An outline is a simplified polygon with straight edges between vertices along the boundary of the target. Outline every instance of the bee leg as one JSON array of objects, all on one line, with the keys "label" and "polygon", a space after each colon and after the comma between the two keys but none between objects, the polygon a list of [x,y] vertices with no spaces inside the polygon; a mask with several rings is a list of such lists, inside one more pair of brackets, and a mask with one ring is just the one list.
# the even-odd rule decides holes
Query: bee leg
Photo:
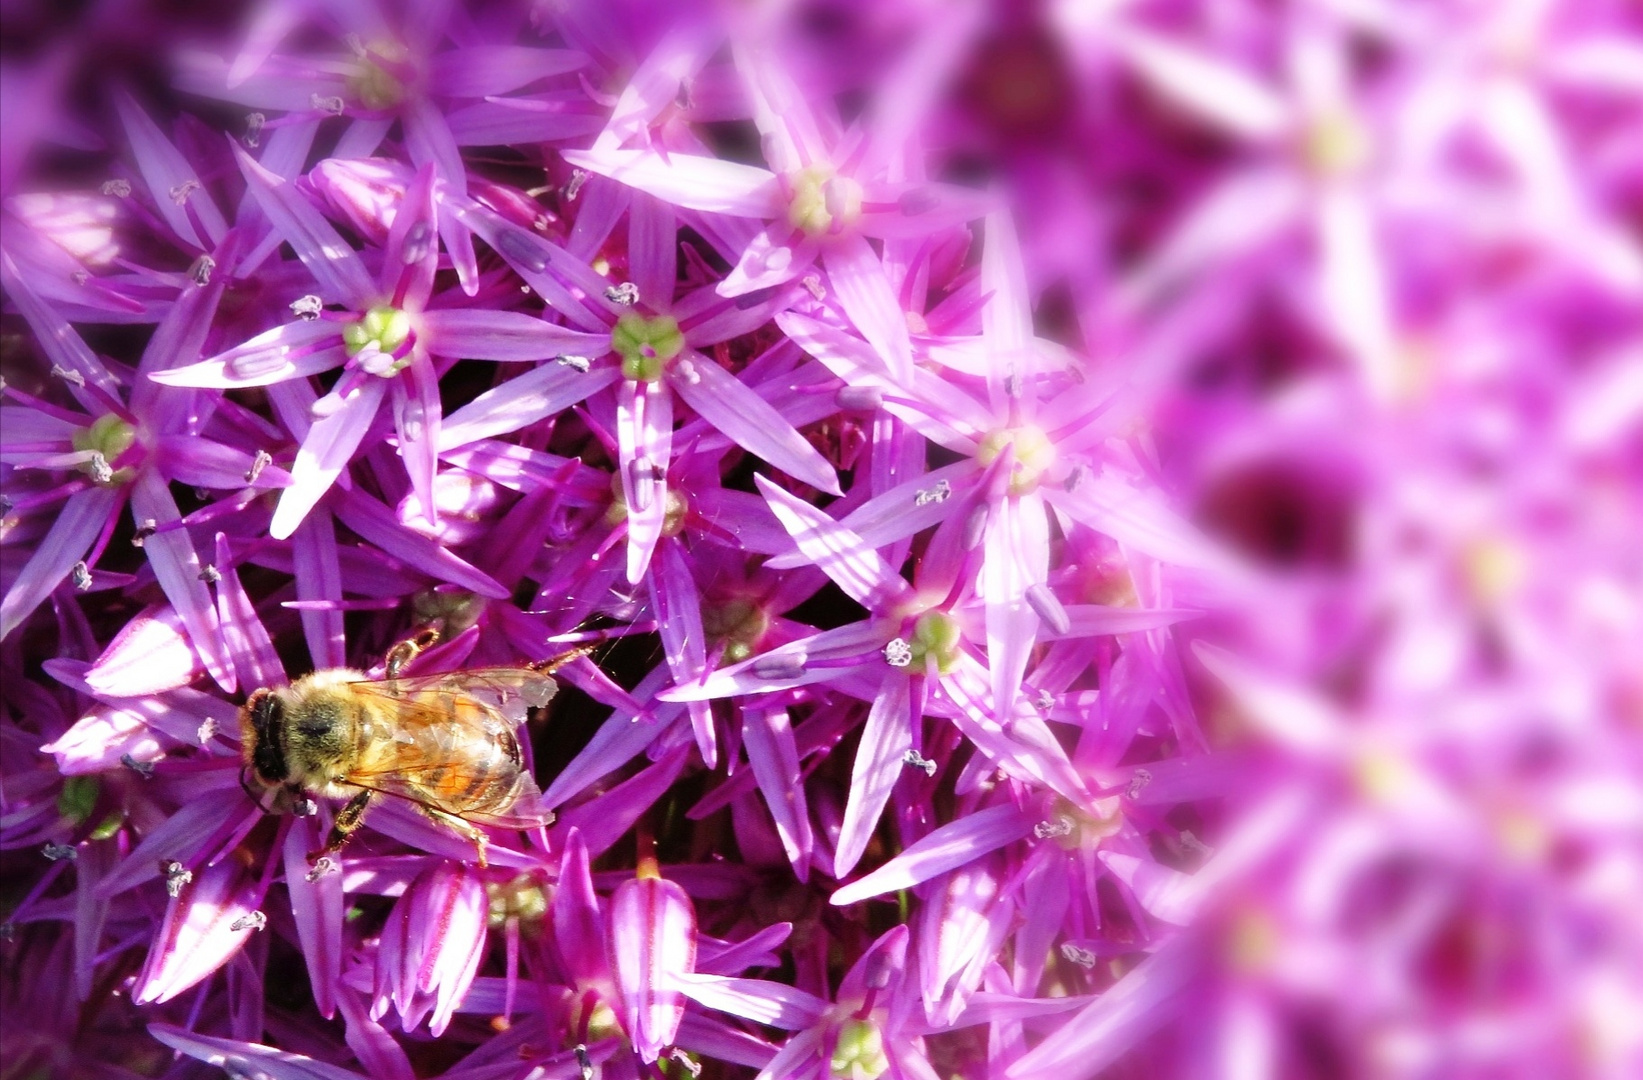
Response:
[{"label": "bee leg", "polygon": [[532,670],[545,674],[551,675],[560,668],[584,656],[590,655],[595,649],[590,645],[583,645],[540,662],[530,665]]},{"label": "bee leg", "polygon": [[464,834],[475,844],[478,868],[483,869],[488,866],[487,853],[488,838],[484,832],[476,825],[459,817],[433,807],[422,805],[421,808],[425,814],[437,823],[442,824]]},{"label": "bee leg", "polygon": [[375,792],[364,789],[352,797],[338,813],[328,834],[325,845],[320,851],[308,853],[311,864],[321,858],[335,853],[344,845],[348,838],[359,826]]},{"label": "bee leg", "polygon": [[388,680],[397,679],[403,670],[422,652],[439,642],[441,635],[437,628],[429,627],[410,638],[395,644],[385,656],[385,675]]}]

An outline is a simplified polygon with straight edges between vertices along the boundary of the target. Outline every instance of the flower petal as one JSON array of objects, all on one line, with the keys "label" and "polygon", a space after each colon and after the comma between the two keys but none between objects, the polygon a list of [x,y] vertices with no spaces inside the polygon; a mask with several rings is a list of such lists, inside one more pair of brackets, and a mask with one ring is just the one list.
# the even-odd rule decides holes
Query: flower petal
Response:
[{"label": "flower petal", "polygon": [[142,470],[131,486],[131,506],[134,518],[139,523],[150,520],[162,528],[145,540],[144,552],[159,584],[177,612],[206,669],[223,689],[231,692],[236,686],[235,674],[221,635],[217,611],[208,587],[201,575],[201,563],[185,528],[164,528],[181,520],[181,515],[163,479],[153,470]]},{"label": "flower petal", "polygon": [[911,593],[911,586],[870,546],[852,531],[814,507],[779,488],[761,476],[755,474],[755,481],[770,507],[804,553],[853,599],[873,612],[878,612]]},{"label": "flower petal", "polygon": [[862,236],[853,234],[841,238],[828,248],[824,257],[832,290],[848,317],[881,358],[892,380],[903,385],[911,384],[913,366],[910,338],[905,314],[879,259]]},{"label": "flower petal", "polygon": [[828,494],[841,495],[836,473],[819,452],[770,403],[711,359],[690,350],[676,361],[668,374],[668,382],[681,398],[708,422],[746,450],[798,480]]},{"label": "flower petal", "polygon": [[742,709],[742,735],[749,762],[798,880],[807,883],[813,837],[803,782],[789,716],[785,708],[761,709],[749,706]]},{"label": "flower petal", "polygon": [[912,746],[912,719],[910,715],[910,679],[901,673],[890,671],[885,676],[879,692],[872,703],[855,757],[847,801],[835,848],[834,878],[843,878],[853,869],[865,851],[895,784],[904,768],[903,757]]},{"label": "flower petal", "polygon": [[749,217],[773,217],[781,214],[781,196],[777,177],[768,170],[707,157],[679,154],[665,156],[650,150],[597,149],[589,151],[565,150],[560,153],[569,164],[606,176],[676,206],[705,211]]},{"label": "flower petal", "polygon": [[9,636],[66,577],[92,545],[112,514],[118,511],[121,493],[112,488],[90,487],[74,493],[65,501],[50,529],[35,547],[0,604],[0,639]]},{"label": "flower petal", "polygon": [[480,309],[442,309],[422,312],[416,319],[419,343],[433,355],[477,360],[520,361],[548,360],[560,355],[595,358],[610,352],[610,334],[584,332],[558,326],[526,313]]},{"label": "flower petal", "polygon": [[383,298],[381,291],[372,281],[360,257],[313,206],[287,181],[264,168],[235,144],[234,152],[251,194],[279,234],[289,243],[321,288],[323,301],[342,304],[362,312]]},{"label": "flower petal", "polygon": [[310,511],[327,492],[352,458],[355,451],[368,432],[387,387],[386,380],[371,377],[358,384],[333,411],[314,421],[300,447],[291,471],[292,485],[284,489],[268,530],[274,539],[285,539],[291,536]]}]

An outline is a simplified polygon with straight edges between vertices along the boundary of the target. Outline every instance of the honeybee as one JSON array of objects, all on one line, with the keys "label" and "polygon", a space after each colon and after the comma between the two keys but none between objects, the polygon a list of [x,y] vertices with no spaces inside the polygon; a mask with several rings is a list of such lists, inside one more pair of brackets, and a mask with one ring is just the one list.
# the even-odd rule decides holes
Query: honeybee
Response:
[{"label": "honeybee", "polygon": [[545,706],[557,690],[552,671],[587,651],[582,649],[539,665],[489,668],[405,678],[399,672],[420,647],[408,641],[389,654],[385,679],[372,679],[353,669],[321,669],[286,687],[256,689],[239,712],[245,765],[267,786],[282,788],[293,797],[308,795],[349,799],[337,815],[322,850],[310,854],[311,862],[340,850],[373,801],[385,795],[406,799],[436,822],[461,832],[475,843],[480,867],[486,866],[484,826],[523,830],[550,823],[553,815],[540,806],[540,790],[524,766],[515,730],[530,708]]}]

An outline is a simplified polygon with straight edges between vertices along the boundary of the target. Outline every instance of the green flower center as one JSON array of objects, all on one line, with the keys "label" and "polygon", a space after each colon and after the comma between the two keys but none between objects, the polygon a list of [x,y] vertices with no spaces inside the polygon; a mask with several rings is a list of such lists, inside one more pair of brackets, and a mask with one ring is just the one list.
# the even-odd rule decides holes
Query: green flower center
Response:
[{"label": "green flower center", "polygon": [[676,320],[672,316],[660,315],[648,318],[630,310],[620,316],[611,334],[611,349],[622,357],[621,369],[624,378],[653,382],[661,378],[668,363],[683,351],[685,340]]},{"label": "green flower center", "polygon": [[830,1063],[831,1074],[843,1080],[875,1080],[889,1070],[889,1061],[884,1049],[882,1034],[877,1026],[869,1021],[851,1019],[841,1025]]},{"label": "green flower center", "polygon": [[411,334],[412,322],[408,312],[388,305],[378,305],[368,310],[360,320],[344,326],[343,333],[346,351],[350,357],[363,356],[361,366],[371,373],[384,377],[399,373],[409,362],[409,355],[396,359],[393,354],[404,344]]},{"label": "green flower center", "polygon": [[530,873],[522,873],[505,883],[487,882],[485,886],[488,900],[488,924],[493,928],[502,928],[510,919],[533,925],[540,923],[547,911],[548,901],[540,882]]},{"label": "green flower center", "polygon": [[113,414],[104,414],[87,427],[78,429],[72,434],[72,445],[76,451],[93,453],[94,457],[80,466],[81,470],[91,477],[96,484],[107,487],[119,486],[129,481],[135,473],[132,467],[114,469],[111,465],[136,443],[136,434],[134,426]]},{"label": "green flower center", "polygon": [[[683,529],[689,509],[688,500],[671,486],[666,489],[662,536],[678,536]],[[620,474],[613,474],[610,483],[613,499],[605,514],[606,523],[614,527],[627,520],[629,509],[622,486]]]},{"label": "green flower center", "polygon": [[927,660],[933,657],[938,674],[949,674],[960,656],[961,631],[958,623],[953,617],[942,611],[928,611],[916,618],[911,641],[894,640],[885,649],[886,660],[894,666],[921,673],[927,669]]},{"label": "green flower center", "polygon": [[737,597],[718,604],[704,604],[701,615],[704,631],[709,640],[724,642],[723,662],[728,664],[742,661],[750,657],[769,627],[769,615],[760,604],[751,599]]},{"label": "green flower center", "polygon": [[1367,132],[1359,120],[1344,110],[1335,110],[1318,117],[1305,131],[1302,140],[1301,154],[1308,166],[1319,176],[1336,177],[1357,172],[1367,164],[1373,149]]},{"label": "green flower center", "polygon": [[1043,430],[1032,424],[1016,428],[1002,428],[989,433],[982,439],[975,458],[983,468],[990,467],[1008,446],[1013,448],[1014,458],[1009,484],[1010,493],[1016,495],[1029,493],[1037,487],[1043,474],[1054,464],[1056,457],[1055,447]]},{"label": "green flower center", "polygon": [[406,56],[405,49],[393,43],[381,43],[370,48],[358,63],[347,84],[350,95],[366,109],[375,111],[395,108],[403,102],[406,96],[406,87],[400,79],[378,61],[390,63],[401,60]]},{"label": "green flower center", "polygon": [[789,174],[788,179],[791,190],[787,216],[789,224],[813,237],[837,231],[852,224],[860,217],[863,194],[862,186],[850,177],[836,176],[828,166],[813,165]]}]

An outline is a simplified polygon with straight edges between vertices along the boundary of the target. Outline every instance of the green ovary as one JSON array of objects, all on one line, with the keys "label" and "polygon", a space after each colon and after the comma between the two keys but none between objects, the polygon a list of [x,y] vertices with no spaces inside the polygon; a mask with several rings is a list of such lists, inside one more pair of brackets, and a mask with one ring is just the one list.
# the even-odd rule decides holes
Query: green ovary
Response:
[{"label": "green ovary", "polygon": [[108,468],[135,444],[136,438],[135,427],[113,414],[105,414],[87,427],[78,429],[72,434],[72,445],[76,451],[101,454],[100,460],[87,463],[80,467],[101,486],[118,486],[130,480],[135,472],[129,467],[112,470]]},{"label": "green ovary", "polygon": [[840,1027],[838,1038],[829,1064],[832,1076],[845,1080],[875,1080],[889,1070],[889,1061],[884,1049],[882,1035],[877,1026],[867,1020],[849,1020]]},{"label": "green ovary", "polygon": [[769,617],[763,607],[753,600],[745,598],[733,598],[721,604],[704,606],[702,610],[703,629],[709,640],[724,642],[723,663],[735,663],[746,659],[751,655],[769,627]]},{"label": "green ovary", "polygon": [[909,667],[916,672],[926,670],[926,657],[934,657],[939,674],[949,674],[956,664],[960,653],[961,631],[956,620],[944,612],[930,611],[920,616],[915,623],[913,635],[910,643],[912,658]]},{"label": "green ovary", "polygon": [[[385,358],[391,358],[393,353],[404,344],[411,334],[412,322],[409,313],[388,305],[379,305],[368,310],[360,320],[344,326],[343,337],[348,356],[357,356],[374,345],[375,351]],[[367,370],[384,377],[398,373],[408,362],[408,357],[383,364],[368,365]]]},{"label": "green ovary", "polygon": [[836,231],[835,226],[849,226],[860,217],[863,192],[861,185],[851,178],[836,176],[827,166],[811,166],[788,175],[792,193],[789,198],[787,219],[790,225],[813,237]]},{"label": "green ovary", "polygon": [[622,357],[622,373],[625,378],[653,382],[661,378],[668,363],[682,352],[686,340],[672,316],[660,315],[649,318],[631,311],[620,316],[611,334],[611,349]]},{"label": "green ovary", "polygon": [[1055,447],[1043,430],[1032,424],[1016,428],[1002,428],[989,433],[982,439],[975,458],[983,468],[990,467],[1008,446],[1013,448],[1014,459],[1009,482],[1009,492],[1014,495],[1026,494],[1036,489],[1044,473],[1054,464],[1056,457]]}]

